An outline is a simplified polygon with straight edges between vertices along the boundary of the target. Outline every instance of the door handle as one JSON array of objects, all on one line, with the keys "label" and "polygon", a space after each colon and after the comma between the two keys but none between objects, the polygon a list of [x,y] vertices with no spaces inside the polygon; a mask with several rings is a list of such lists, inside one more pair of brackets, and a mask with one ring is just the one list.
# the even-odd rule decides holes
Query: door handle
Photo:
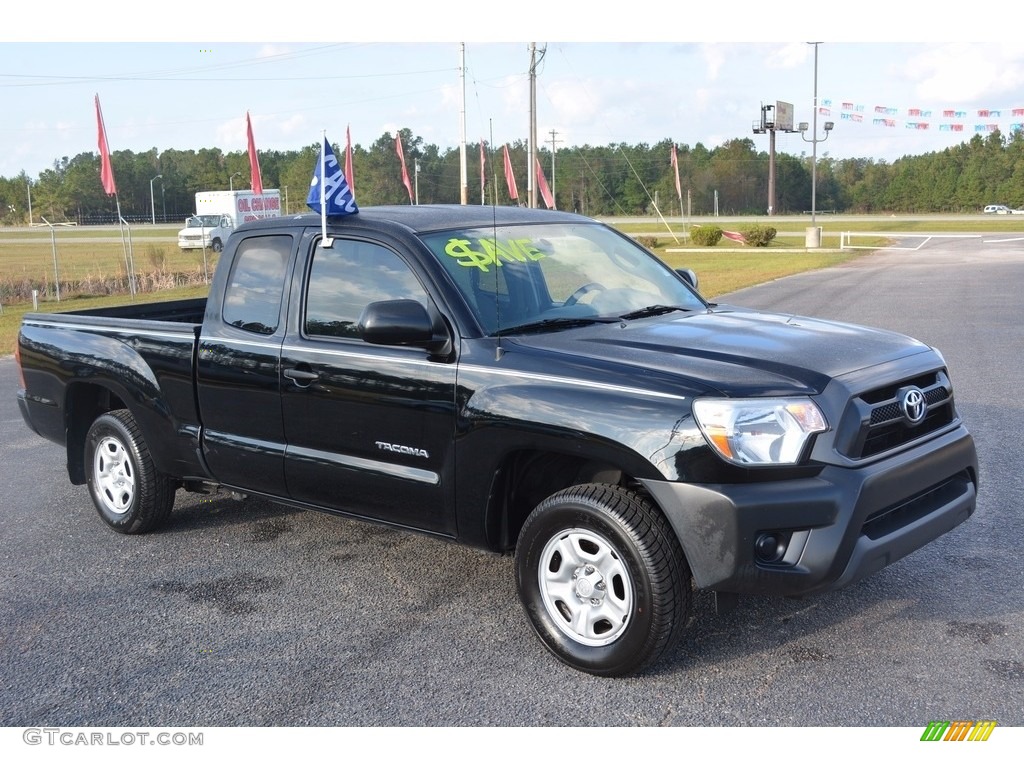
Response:
[{"label": "door handle", "polygon": [[292,380],[299,386],[307,386],[319,378],[319,374],[310,370],[306,370],[293,368],[288,368],[283,371],[284,376]]}]

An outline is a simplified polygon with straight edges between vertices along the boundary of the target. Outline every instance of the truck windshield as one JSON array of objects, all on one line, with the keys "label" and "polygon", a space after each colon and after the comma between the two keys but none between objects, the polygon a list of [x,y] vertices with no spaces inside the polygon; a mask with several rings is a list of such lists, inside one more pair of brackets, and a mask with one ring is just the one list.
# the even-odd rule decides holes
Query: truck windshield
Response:
[{"label": "truck windshield", "polygon": [[702,310],[707,306],[672,270],[627,238],[602,224],[536,224],[439,232],[423,236],[424,241],[454,281],[487,335],[525,326],[553,328],[563,324],[543,321],[568,319],[595,320],[632,315],[639,318],[652,308]]},{"label": "truck windshield", "polygon": [[201,227],[212,228],[220,225],[221,215],[195,215],[190,217],[186,221],[186,226],[190,228],[197,228]]}]

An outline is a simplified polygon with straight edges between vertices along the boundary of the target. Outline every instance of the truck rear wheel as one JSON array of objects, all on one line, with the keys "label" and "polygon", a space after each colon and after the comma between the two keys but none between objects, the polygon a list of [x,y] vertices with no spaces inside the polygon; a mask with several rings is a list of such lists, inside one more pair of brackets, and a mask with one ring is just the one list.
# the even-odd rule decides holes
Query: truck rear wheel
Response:
[{"label": "truck rear wheel", "polygon": [[563,662],[579,670],[602,676],[624,676],[656,661],[676,644],[688,621],[692,605],[691,574],[680,545],[666,519],[646,498],[618,486],[591,484],[566,489],[547,498],[530,514],[521,532],[516,551],[516,577],[520,598],[533,627],[546,647]]},{"label": "truck rear wheel", "polygon": [[155,469],[151,456],[136,422],[128,410],[119,410],[100,415],[91,426],[85,439],[85,462],[88,469],[87,482],[93,501],[102,519],[111,527],[121,533],[135,534],[148,532],[164,523],[173,507],[176,488],[175,482]]}]

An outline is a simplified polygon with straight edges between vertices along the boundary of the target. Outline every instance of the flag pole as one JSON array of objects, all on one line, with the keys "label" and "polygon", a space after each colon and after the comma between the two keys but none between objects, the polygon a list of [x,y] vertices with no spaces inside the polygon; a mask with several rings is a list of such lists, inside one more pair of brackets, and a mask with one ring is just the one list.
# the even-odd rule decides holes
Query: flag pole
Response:
[{"label": "flag pole", "polygon": [[322,144],[320,156],[321,161],[320,174],[320,197],[322,236],[323,247],[326,247],[327,241],[326,218],[325,174],[326,168],[326,148],[327,144],[326,135],[326,129],[322,130]]},{"label": "flag pole", "polygon": [[128,228],[127,240],[125,234],[125,227],[127,223],[121,213],[119,201],[119,197],[115,192],[115,199],[117,215],[122,243],[130,293],[132,299],[134,302],[137,293],[135,279],[134,264],[130,225]]}]

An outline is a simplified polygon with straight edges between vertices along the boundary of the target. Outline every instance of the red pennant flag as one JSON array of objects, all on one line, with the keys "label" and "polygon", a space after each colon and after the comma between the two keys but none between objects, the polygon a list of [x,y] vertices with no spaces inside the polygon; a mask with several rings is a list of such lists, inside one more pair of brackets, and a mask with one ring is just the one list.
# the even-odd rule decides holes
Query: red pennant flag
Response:
[{"label": "red pennant flag", "polygon": [[547,207],[552,210],[555,208],[554,200],[545,178],[539,159],[539,157],[535,157],[537,184],[538,182],[538,189]]},{"label": "red pennant flag", "polygon": [[413,192],[406,165],[404,156],[404,152],[400,133],[396,135],[396,150],[401,163],[402,175],[402,181],[408,192],[411,205],[413,202]]},{"label": "red pennant flag", "polygon": [[722,235],[729,239],[745,244],[745,240],[742,234],[736,232],[723,230]]},{"label": "red pennant flag", "polygon": [[346,126],[346,139],[345,162],[344,174],[353,195],[355,194],[355,190],[353,168],[353,153],[350,134],[350,127]]},{"label": "red pennant flag", "polygon": [[675,184],[677,192],[677,196],[681,199],[681,188],[678,162],[676,145],[673,142],[671,153],[671,165],[675,173]]},{"label": "red pennant flag", "polygon": [[260,167],[257,152],[255,145],[251,121],[248,110],[246,115],[247,127],[247,133],[248,151],[250,167],[251,187],[254,193],[258,195],[263,195],[263,190]]},{"label": "red pennant flag", "polygon": [[514,200],[518,200],[518,192],[514,174],[510,158],[507,143],[504,147],[504,169],[510,198]]},{"label": "red pennant flag", "polygon": [[101,180],[104,190],[107,195],[116,195],[117,193],[111,162],[105,127],[100,105],[98,94],[95,95],[95,103],[98,126],[98,142],[101,159]]}]

